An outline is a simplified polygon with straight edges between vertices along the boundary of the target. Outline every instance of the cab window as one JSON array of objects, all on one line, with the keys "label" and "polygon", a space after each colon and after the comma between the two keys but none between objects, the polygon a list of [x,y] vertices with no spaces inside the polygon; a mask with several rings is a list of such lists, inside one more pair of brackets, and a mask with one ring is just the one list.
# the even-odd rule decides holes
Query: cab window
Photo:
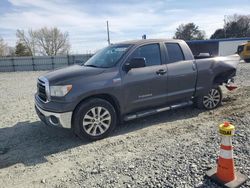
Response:
[{"label": "cab window", "polygon": [[147,66],[161,65],[161,59],[160,52],[160,48],[158,44],[147,44],[149,45],[145,45],[138,48],[132,53],[131,58],[139,57],[141,58],[145,58],[146,60],[146,66]]},{"label": "cab window", "polygon": [[168,55],[168,63],[179,62],[177,61],[182,61],[184,60],[184,56],[181,48],[179,45],[180,44],[174,43],[165,43],[167,49]]}]

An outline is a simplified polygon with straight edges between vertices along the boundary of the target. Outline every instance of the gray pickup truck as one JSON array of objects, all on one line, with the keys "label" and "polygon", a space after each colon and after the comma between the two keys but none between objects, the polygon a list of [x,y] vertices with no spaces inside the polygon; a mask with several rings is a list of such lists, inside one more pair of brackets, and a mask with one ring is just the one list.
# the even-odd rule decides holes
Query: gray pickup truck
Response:
[{"label": "gray pickup truck", "polygon": [[47,124],[55,126],[73,129],[76,134],[80,137],[95,140],[103,138],[110,134],[118,123],[168,110],[193,104],[200,108],[207,109],[213,109],[221,104],[222,96],[220,85],[226,84],[230,82],[236,74],[236,67],[239,62],[239,57],[220,57],[199,59],[195,59],[187,44],[181,40],[138,40],[119,43],[107,47],[99,51],[83,65],[75,65],[50,72],[38,78],[37,89],[35,96],[35,105],[36,111],[41,120]]}]

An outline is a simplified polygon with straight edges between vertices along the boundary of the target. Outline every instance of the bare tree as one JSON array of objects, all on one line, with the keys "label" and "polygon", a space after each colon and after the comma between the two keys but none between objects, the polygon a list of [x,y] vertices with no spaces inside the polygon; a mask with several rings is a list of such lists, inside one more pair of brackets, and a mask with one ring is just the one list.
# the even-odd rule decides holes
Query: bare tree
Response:
[{"label": "bare tree", "polygon": [[225,33],[227,38],[240,37],[249,37],[250,35],[250,15],[241,15],[236,14],[228,16],[225,19],[225,23],[224,27]]},{"label": "bare tree", "polygon": [[69,40],[69,36],[67,32],[63,33],[57,28],[56,27],[52,28],[43,27],[43,28],[36,30],[29,30],[27,36],[23,30],[17,30],[17,34],[16,34],[19,40],[18,42],[24,45],[28,50],[29,54],[34,55],[39,54],[51,56],[61,54],[67,54],[70,48]]},{"label": "bare tree", "polygon": [[16,35],[20,44],[21,42],[27,49],[30,55],[31,54],[32,56],[36,55],[36,38],[35,38],[33,30],[29,30],[27,35],[26,36],[24,30],[17,30]]},{"label": "bare tree", "polygon": [[225,16],[224,23],[224,27],[216,30],[212,36],[210,37],[211,39],[228,38],[235,38],[246,37],[250,37],[250,15],[241,15],[235,14],[233,15]]},{"label": "bare tree", "polygon": [[34,32],[34,36],[36,40],[37,48],[40,50],[38,51],[44,55],[52,56],[53,55],[63,54],[67,54],[70,48],[69,40],[69,36],[67,32],[63,33],[57,28],[56,27],[52,28],[50,28],[44,27]]},{"label": "bare tree", "polygon": [[1,37],[0,38],[0,56],[6,56],[7,54],[7,50],[8,46],[7,45]]}]

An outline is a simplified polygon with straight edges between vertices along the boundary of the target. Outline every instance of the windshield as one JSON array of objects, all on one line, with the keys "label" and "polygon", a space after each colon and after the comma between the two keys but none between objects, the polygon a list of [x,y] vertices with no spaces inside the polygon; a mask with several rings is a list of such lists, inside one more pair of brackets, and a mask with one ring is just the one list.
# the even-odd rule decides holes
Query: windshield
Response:
[{"label": "windshield", "polygon": [[130,46],[131,45],[125,44],[121,45],[113,45],[105,48],[99,51],[84,64],[84,66],[96,67],[103,68],[107,68],[114,67],[118,61],[125,53]]}]

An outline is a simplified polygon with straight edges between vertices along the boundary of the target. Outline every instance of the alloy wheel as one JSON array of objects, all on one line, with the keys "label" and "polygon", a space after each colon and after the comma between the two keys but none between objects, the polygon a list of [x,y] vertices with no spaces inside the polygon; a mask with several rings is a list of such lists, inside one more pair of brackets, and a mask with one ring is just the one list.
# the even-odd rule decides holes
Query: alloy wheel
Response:
[{"label": "alloy wheel", "polygon": [[107,131],[111,124],[111,115],[109,111],[105,108],[100,106],[92,108],[85,114],[85,115],[83,119],[83,127],[87,134],[91,135],[92,136],[97,136],[101,135]]},{"label": "alloy wheel", "polygon": [[211,89],[208,94],[209,95],[204,96],[203,99],[203,105],[206,106],[204,107],[208,109],[212,109],[216,107],[218,107],[216,106],[220,103],[221,99],[221,95],[220,92],[216,89]]}]

